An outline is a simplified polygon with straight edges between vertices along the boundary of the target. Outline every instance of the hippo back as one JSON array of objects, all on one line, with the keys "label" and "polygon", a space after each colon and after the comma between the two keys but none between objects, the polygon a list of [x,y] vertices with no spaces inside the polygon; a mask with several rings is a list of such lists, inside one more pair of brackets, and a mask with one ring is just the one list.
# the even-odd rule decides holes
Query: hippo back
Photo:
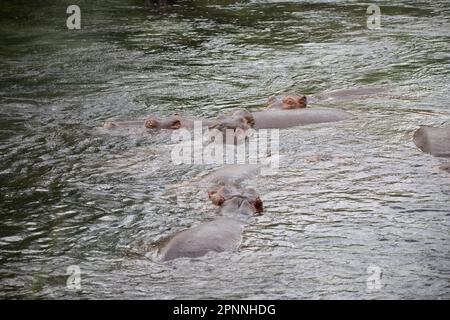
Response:
[{"label": "hippo back", "polygon": [[233,251],[238,249],[241,242],[241,236],[243,229],[243,222],[234,219],[224,218],[220,218],[215,220],[201,224],[197,226],[180,232],[174,235],[160,251],[161,260],[165,261],[183,257],[200,257],[211,251],[219,252],[226,251]]},{"label": "hippo back", "polygon": [[286,128],[311,124],[320,123],[340,121],[345,120],[350,118],[352,115],[344,111],[326,108],[303,108],[305,109],[282,110],[271,110],[256,112],[251,113],[253,114],[255,121],[254,129],[265,129]]},{"label": "hippo back", "polygon": [[424,152],[428,153],[434,156],[441,157],[450,157],[450,126],[443,127],[439,128],[428,126],[423,126],[414,133],[413,140],[417,147]]}]

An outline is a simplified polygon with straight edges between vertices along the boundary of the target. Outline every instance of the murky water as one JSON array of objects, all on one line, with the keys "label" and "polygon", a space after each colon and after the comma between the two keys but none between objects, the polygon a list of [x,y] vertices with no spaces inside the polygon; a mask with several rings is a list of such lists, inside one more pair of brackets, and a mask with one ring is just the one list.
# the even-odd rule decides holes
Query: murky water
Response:
[{"label": "murky water", "polygon": [[[354,1],[179,1],[162,14],[144,7],[141,0],[96,2],[78,0],[82,13],[82,30],[70,31],[66,29],[67,1],[2,1],[0,8],[0,142],[0,298],[276,298],[309,299],[450,298],[450,190],[449,175],[437,169],[442,160],[420,153],[412,142],[412,133],[421,124],[438,125],[450,122],[450,6],[448,1],[380,1],[382,30],[367,30],[367,4]],[[248,109],[262,106],[270,94],[283,90],[311,93],[362,86],[386,86],[390,92],[377,97],[334,103],[328,106],[352,112],[354,119],[340,123],[283,130],[280,134],[281,169],[252,180],[265,203],[265,215],[253,219],[246,231],[240,252],[215,254],[191,260],[181,259],[164,264],[126,254],[131,246],[143,239],[154,240],[214,216],[213,207],[206,204],[195,179],[212,167],[170,163],[171,137],[163,133],[103,134],[94,128],[107,119],[136,119],[151,113],[165,115],[177,112],[198,116],[214,117],[239,106]],[[66,288],[66,268],[77,264],[81,270],[81,291]],[[310,162],[307,158],[318,153],[337,156],[332,161]],[[372,286],[366,282],[381,273]]]}]

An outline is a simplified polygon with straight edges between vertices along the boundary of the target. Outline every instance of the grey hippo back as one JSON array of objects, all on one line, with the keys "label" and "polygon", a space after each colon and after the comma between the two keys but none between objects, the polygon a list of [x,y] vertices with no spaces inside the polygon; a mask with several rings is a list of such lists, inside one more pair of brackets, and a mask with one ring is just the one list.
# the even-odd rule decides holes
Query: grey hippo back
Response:
[{"label": "grey hippo back", "polygon": [[432,155],[438,157],[450,157],[450,126],[445,126],[440,128],[428,126],[423,126],[414,133],[413,140],[417,147],[424,152]]}]

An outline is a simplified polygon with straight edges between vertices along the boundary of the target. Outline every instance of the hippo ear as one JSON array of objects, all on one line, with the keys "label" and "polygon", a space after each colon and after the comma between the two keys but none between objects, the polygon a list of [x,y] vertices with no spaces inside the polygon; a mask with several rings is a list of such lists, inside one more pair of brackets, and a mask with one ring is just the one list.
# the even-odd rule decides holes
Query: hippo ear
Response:
[{"label": "hippo ear", "polygon": [[294,99],[290,96],[286,96],[283,100],[283,109],[293,109],[295,107],[295,103]]},{"label": "hippo ear", "polygon": [[254,205],[256,210],[256,213],[260,214],[264,211],[263,207],[263,203],[259,196],[258,196],[255,201]]},{"label": "hippo ear", "polygon": [[210,200],[211,200],[213,204],[218,206],[222,206],[225,201],[225,198],[223,194],[224,190],[224,187],[222,186],[218,188],[213,188],[208,191],[208,196]]},{"label": "hippo ear", "polygon": [[170,128],[175,130],[180,128],[181,126],[181,121],[178,119],[175,120],[171,123]]}]

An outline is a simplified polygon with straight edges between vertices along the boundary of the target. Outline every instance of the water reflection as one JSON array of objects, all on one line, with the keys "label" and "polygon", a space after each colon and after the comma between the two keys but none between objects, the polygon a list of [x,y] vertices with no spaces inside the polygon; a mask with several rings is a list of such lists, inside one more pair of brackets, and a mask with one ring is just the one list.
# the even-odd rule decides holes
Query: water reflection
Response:
[{"label": "water reflection", "polygon": [[[361,298],[448,298],[449,194],[448,175],[438,169],[441,160],[418,152],[410,137],[419,124],[438,125],[448,122],[449,42],[450,19],[447,1],[420,3],[409,1],[382,2],[382,31],[366,30],[366,4],[349,1],[330,2],[326,1],[180,1],[162,15],[132,0],[103,3],[78,1],[83,13],[83,28],[78,33],[65,30],[65,5],[48,0],[22,5],[6,0],[0,9],[1,62],[0,173],[0,276],[2,297],[33,298]],[[341,123],[282,130],[280,150],[283,156],[280,171],[251,181],[263,198],[266,212],[247,228],[240,252],[215,254],[192,260],[182,259],[163,264],[125,254],[131,245],[143,239],[154,240],[212,216],[211,207],[198,205],[203,198],[193,181],[211,167],[170,164],[170,135],[136,132],[129,135],[104,135],[93,129],[107,119],[136,119],[151,113],[165,115],[180,112],[190,115],[214,117],[236,107],[255,108],[262,106],[269,95],[284,89],[308,94],[343,88],[381,85],[392,88],[386,95],[353,101],[337,102],[330,106],[354,113],[355,119]],[[78,293],[66,289],[66,267],[79,264],[82,272],[82,290]],[[382,267],[384,288],[369,293],[366,287],[368,265]],[[318,153],[344,158],[313,162],[307,160]]]}]

